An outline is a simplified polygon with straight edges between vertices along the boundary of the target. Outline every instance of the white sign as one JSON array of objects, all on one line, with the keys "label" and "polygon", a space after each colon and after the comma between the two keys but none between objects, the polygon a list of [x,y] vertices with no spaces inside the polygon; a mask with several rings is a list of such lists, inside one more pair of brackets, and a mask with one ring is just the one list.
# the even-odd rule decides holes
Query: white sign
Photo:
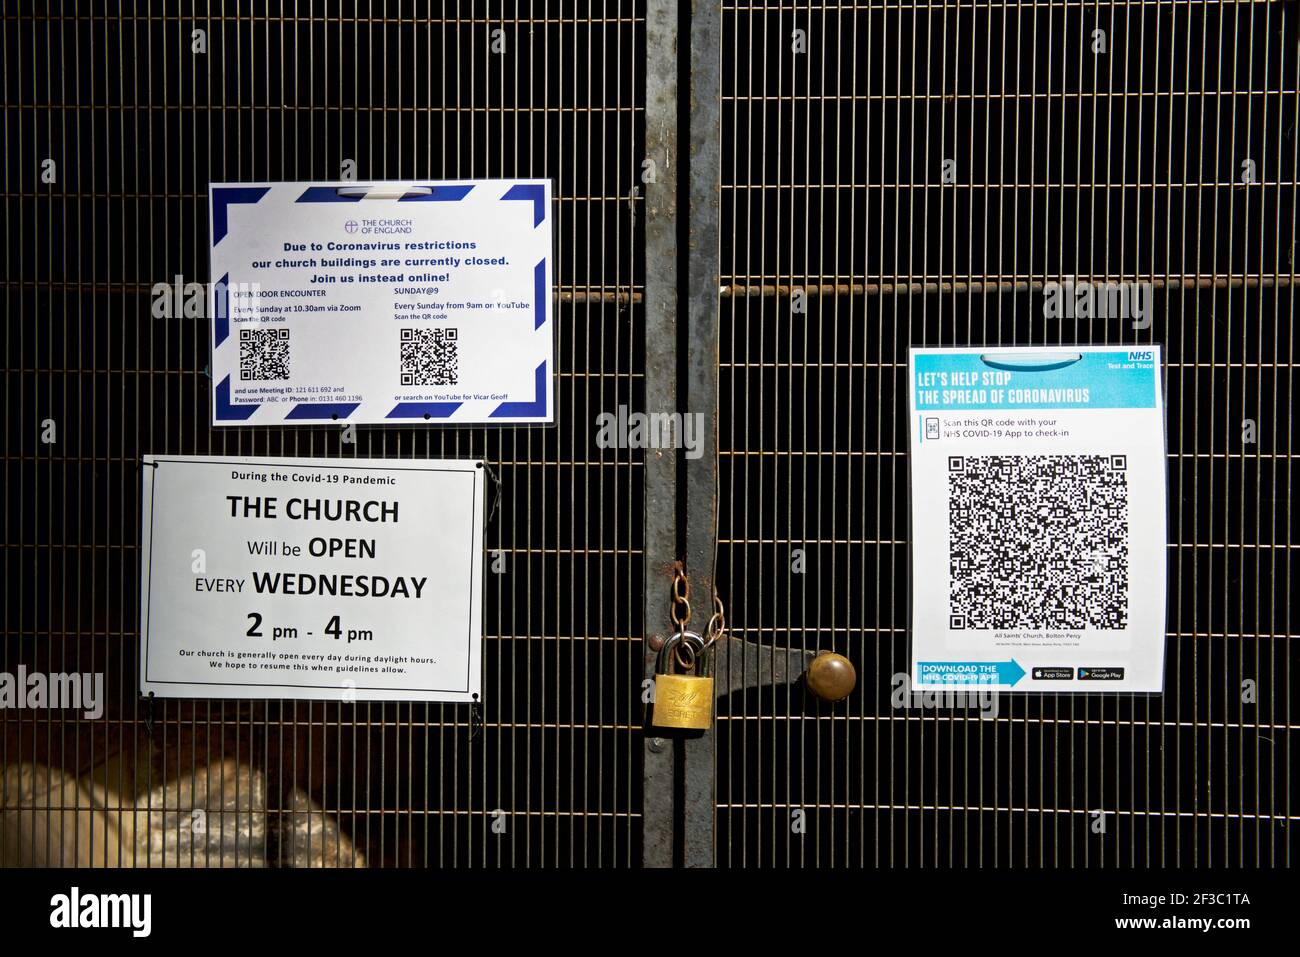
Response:
[{"label": "white sign", "polygon": [[141,595],[141,691],[165,697],[284,698],[339,700],[474,701],[480,695],[482,532],[485,473],[479,462],[460,460],[390,460],[145,456],[143,470]]},{"label": "white sign", "polygon": [[912,579],[912,686],[917,689],[1047,691],[1162,691],[1166,624],[1166,474],[1159,346],[912,349],[910,356]]},{"label": "white sign", "polygon": [[214,184],[210,185],[213,425],[299,424],[471,424],[552,422],[554,362],[551,185],[543,180],[478,180],[453,182]]}]

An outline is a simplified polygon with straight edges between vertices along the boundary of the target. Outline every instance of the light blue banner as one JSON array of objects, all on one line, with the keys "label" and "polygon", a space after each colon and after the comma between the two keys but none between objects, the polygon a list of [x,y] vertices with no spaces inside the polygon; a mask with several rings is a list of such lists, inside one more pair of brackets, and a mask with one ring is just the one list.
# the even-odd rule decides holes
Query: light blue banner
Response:
[{"label": "light blue banner", "polygon": [[984,684],[1014,686],[1027,672],[1013,659],[1004,661],[926,662],[917,662],[917,683],[927,685],[949,684],[970,685],[980,685]]},{"label": "light blue banner", "polygon": [[[917,410],[980,411],[1007,409],[1080,409],[1155,408],[1157,403],[1159,348],[1152,345],[1120,350],[1094,351],[1064,347],[1057,353],[1041,353],[991,347],[987,353],[919,353],[914,356],[914,392]],[[1077,361],[1052,361],[1053,357],[1080,355]]]}]

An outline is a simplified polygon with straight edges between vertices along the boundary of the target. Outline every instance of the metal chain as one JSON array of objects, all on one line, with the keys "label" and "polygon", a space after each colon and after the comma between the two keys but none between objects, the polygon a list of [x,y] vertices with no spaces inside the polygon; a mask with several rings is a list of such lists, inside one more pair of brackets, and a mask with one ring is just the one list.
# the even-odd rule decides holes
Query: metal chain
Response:
[{"label": "metal chain", "polygon": [[725,635],[727,628],[725,608],[721,599],[715,591],[713,595],[714,611],[706,627],[705,640],[705,650]]},{"label": "metal chain", "polygon": [[[672,606],[670,614],[676,633],[686,631],[692,612],[689,598],[690,592],[689,580],[682,562],[679,560],[674,563],[672,593]],[[712,595],[713,612],[706,627],[704,638],[704,651],[726,634],[727,628],[725,607],[715,588]]]},{"label": "metal chain", "polygon": [[692,614],[689,598],[689,582],[686,575],[683,563],[679,560],[674,563],[672,591],[672,605],[670,616],[677,632],[685,631]]},{"label": "metal chain", "polygon": [[684,641],[679,641],[674,649],[674,655],[679,665],[686,671],[690,671],[694,666],[698,654],[693,646]]}]

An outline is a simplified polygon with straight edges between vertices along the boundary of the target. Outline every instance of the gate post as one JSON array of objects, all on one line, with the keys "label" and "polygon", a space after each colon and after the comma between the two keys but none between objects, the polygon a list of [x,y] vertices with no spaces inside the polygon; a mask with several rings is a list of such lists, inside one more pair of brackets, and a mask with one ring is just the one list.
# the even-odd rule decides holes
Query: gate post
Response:
[{"label": "gate post", "polygon": [[[685,460],[685,487],[679,500],[676,477],[682,451],[645,450],[645,628],[648,638],[668,625],[672,566],[678,556],[678,522],[685,527],[685,563],[693,593],[703,598],[696,613],[711,616],[716,540],[716,457],[719,291],[720,153],[720,4],[694,2],[686,19],[677,0],[648,0],[646,27],[646,150],[656,169],[656,183],[646,185],[646,361],[645,398],[647,410],[703,415],[700,456]],[[700,737],[669,739],[646,729],[643,807],[644,865],[666,867],[674,863],[675,826],[679,826],[683,860],[687,867],[712,867],[714,860],[714,733],[712,727]],[[679,102],[683,91],[690,106],[686,142],[679,144]],[[684,263],[687,306],[683,324],[678,322],[679,263]],[[686,207],[688,243],[680,249],[677,210]],[[678,89],[683,57],[689,67],[687,91]],[[680,398],[676,382],[682,353],[687,360]],[[655,659],[647,644],[644,674],[652,677]],[[673,785],[678,754],[684,776],[679,789]],[[680,49],[678,42],[687,23],[687,49]],[[685,183],[679,183],[678,168],[686,169]]]},{"label": "gate post", "polygon": [[[678,0],[648,0],[646,20],[646,57],[645,158],[655,163],[655,183],[645,183],[645,409],[666,411],[677,409],[677,332]],[[662,449],[645,449],[643,474],[645,507],[643,628],[647,639],[662,632],[670,619],[669,597],[672,568],[676,554],[677,508],[676,454]],[[649,727],[643,738],[643,865],[649,867],[671,867],[673,863],[676,789],[674,785],[675,748],[672,739],[656,737]],[[646,643],[643,674],[648,678],[654,674],[655,656]]]},{"label": "gate post", "polygon": [[[686,569],[704,621],[711,616],[717,548],[717,456],[720,283],[720,92],[721,4],[703,0],[691,3],[689,55],[689,142],[683,145],[689,184],[688,207],[686,373],[684,411],[703,415],[700,455],[685,462]],[[714,867],[715,813],[714,723],[701,737],[686,739],[683,798],[684,862],[687,867]]]}]

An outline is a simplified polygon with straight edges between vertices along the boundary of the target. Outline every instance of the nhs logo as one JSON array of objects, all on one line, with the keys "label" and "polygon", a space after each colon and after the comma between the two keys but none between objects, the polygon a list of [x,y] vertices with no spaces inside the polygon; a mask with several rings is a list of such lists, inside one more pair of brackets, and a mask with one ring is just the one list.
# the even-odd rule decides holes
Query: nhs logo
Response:
[{"label": "nhs logo", "polygon": [[1129,361],[1149,362],[1154,360],[1154,352],[1151,350],[1143,351],[1129,351],[1127,357]]}]

